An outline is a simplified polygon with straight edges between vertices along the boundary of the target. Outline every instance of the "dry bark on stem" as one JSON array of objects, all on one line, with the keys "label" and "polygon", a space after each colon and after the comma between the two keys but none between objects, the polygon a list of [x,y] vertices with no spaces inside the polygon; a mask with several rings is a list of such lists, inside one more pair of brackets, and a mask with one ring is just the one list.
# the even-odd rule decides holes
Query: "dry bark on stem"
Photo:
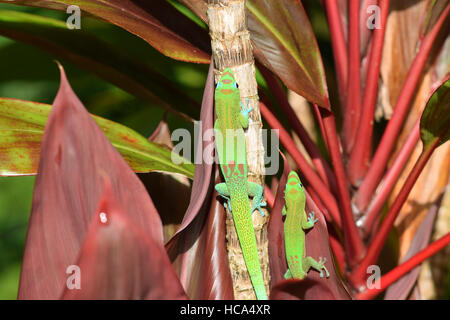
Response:
[{"label": "dry bark on stem", "polygon": [[[259,109],[254,61],[250,39],[250,35],[247,29],[245,6],[245,0],[208,0],[207,13],[210,31],[212,50],[215,65],[216,81],[220,78],[221,73],[226,67],[231,67],[235,74],[236,80],[239,85],[241,100],[245,106],[247,100],[252,110],[249,115],[249,126],[246,132],[246,138],[248,173],[248,180],[263,185],[265,172],[264,165],[264,150],[261,130],[262,126],[261,117]],[[226,226],[228,255],[234,290],[235,299],[252,299],[256,298],[241,250],[231,213],[227,212]],[[267,229],[268,215],[265,209],[266,215],[262,218],[257,210],[252,214],[261,266],[267,291],[270,278],[270,273],[268,259],[268,250]]]}]

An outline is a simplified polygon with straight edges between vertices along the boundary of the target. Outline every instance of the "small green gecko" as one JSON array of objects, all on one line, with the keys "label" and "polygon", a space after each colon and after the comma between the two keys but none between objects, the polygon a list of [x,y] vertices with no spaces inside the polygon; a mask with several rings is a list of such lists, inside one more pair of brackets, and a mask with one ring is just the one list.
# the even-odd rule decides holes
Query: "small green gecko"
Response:
[{"label": "small green gecko", "polygon": [[[252,108],[244,108],[240,101],[240,92],[232,70],[228,68],[223,71],[215,91],[215,107],[217,118],[214,125],[216,147],[220,166],[225,182],[216,184],[215,188],[219,194],[227,200],[225,205],[232,214],[245,263],[258,300],[266,300],[267,296],[260,264],[251,213],[257,208],[263,216],[261,208],[266,203],[262,203],[263,189],[258,183],[247,182],[247,159],[244,129],[248,127],[248,114]],[[248,196],[253,196],[253,205],[251,209]]]},{"label": "small green gecko", "polygon": [[325,266],[326,258],[320,257],[318,262],[309,256],[306,256],[305,237],[305,230],[312,228],[318,220],[313,211],[307,217],[305,209],[306,198],[303,186],[296,172],[292,170],[289,174],[285,190],[285,205],[282,211],[283,216],[287,215],[284,224],[284,230],[286,257],[288,266],[288,270],[284,276],[287,279],[293,278],[298,279],[305,279],[310,268],[315,269],[320,272],[320,277],[323,278],[323,270],[325,270],[327,279],[329,277],[329,273]]}]

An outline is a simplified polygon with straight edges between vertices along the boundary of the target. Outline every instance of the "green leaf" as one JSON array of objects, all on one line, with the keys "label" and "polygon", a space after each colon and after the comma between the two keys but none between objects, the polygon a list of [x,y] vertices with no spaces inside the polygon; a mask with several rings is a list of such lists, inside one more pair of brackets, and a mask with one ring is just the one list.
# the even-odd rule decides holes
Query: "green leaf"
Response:
[{"label": "green leaf", "polygon": [[[42,136],[51,109],[51,105],[6,98],[0,98],[0,176],[7,176],[37,174]],[[144,172],[159,171],[182,174],[192,178],[194,174],[194,165],[183,159],[186,163],[177,165],[172,160],[172,156],[179,164],[183,158],[171,152],[167,147],[151,142],[130,128],[106,119],[92,115],[94,119],[114,146],[135,172]]]},{"label": "green leaf", "polygon": [[434,92],[429,99],[422,114],[420,124],[421,138],[425,148],[436,145],[436,147],[446,142],[450,139],[450,77],[447,76],[443,82]]},{"label": "green leaf", "polygon": [[210,59],[209,50],[209,41],[206,32],[203,37],[197,33],[201,28],[189,19],[179,12],[165,0],[136,0],[132,1],[128,0],[53,0],[49,1],[35,0],[0,0],[1,2],[19,5],[32,6],[66,11],[67,6],[72,5],[78,5],[83,12],[116,25],[140,37],[146,41],[152,46],[163,54],[175,59],[183,61],[199,63],[209,63]]},{"label": "green leaf", "polygon": [[[291,0],[265,1],[255,0],[247,0],[246,4],[248,11],[248,28],[251,34],[251,38],[255,46],[254,54],[257,59],[279,77],[288,88],[303,96],[308,100],[330,110],[328,93],[325,74],[319,49],[310,22],[302,5],[301,1]],[[201,0],[180,0],[201,18],[206,22],[206,0]]]},{"label": "green leaf", "polygon": [[0,34],[8,37],[34,45],[53,54],[58,57],[69,61],[89,71],[110,82],[133,95],[188,119],[197,118],[200,108],[199,104],[182,91],[171,81],[164,76],[124,51],[118,46],[114,46],[107,43],[84,30],[72,30],[68,29],[65,22],[54,19],[16,11],[0,10]]}]

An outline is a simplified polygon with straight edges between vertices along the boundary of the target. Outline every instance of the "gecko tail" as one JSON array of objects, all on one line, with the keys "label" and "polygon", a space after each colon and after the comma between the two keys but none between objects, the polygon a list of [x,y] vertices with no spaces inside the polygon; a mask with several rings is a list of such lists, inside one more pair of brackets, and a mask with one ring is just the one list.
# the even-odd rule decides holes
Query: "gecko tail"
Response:
[{"label": "gecko tail", "polygon": [[255,293],[258,300],[268,300],[268,299],[266,291],[264,284],[260,285],[262,286],[258,286],[253,289],[255,289]]},{"label": "gecko tail", "polygon": [[261,269],[258,270],[260,271],[249,275],[254,289],[257,300],[268,300],[268,298],[262,274]]},{"label": "gecko tail", "polygon": [[268,300],[266,289],[264,283],[263,275],[260,264],[258,251],[254,228],[251,214],[249,214],[250,210],[250,203],[246,193],[240,193],[243,194],[242,199],[246,199],[242,202],[236,201],[236,198],[231,197],[231,206],[233,209],[233,219],[235,223],[236,230],[241,247],[243,256],[257,300]]}]

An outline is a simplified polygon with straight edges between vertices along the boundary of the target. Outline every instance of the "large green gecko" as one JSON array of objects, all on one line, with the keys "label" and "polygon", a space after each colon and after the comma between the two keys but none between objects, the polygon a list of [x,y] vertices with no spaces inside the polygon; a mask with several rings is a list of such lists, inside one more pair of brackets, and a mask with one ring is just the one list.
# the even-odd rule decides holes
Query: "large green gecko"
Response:
[{"label": "large green gecko", "polygon": [[313,211],[307,217],[305,209],[306,198],[303,186],[296,172],[292,170],[288,176],[285,191],[285,205],[282,212],[286,218],[284,224],[285,247],[288,269],[284,277],[287,279],[293,278],[298,279],[304,279],[311,268],[315,269],[320,272],[320,277],[322,278],[324,269],[328,279],[329,273],[325,266],[326,258],[320,257],[318,262],[310,256],[306,256],[305,237],[305,230],[312,228],[318,220]]},{"label": "large green gecko", "polygon": [[[257,208],[263,216],[264,214],[260,207],[266,204],[262,202],[263,194],[263,188],[259,184],[247,181],[247,158],[244,129],[248,127],[249,122],[248,114],[252,109],[242,105],[240,101],[240,92],[232,70],[228,68],[223,71],[215,90],[215,107],[217,118],[214,125],[215,140],[219,163],[225,182],[216,184],[215,188],[219,194],[226,199],[225,205],[232,214],[239,241],[247,269],[258,300],[266,300],[267,296],[260,264],[251,213]],[[249,196],[253,196],[253,206],[250,206]]]}]

